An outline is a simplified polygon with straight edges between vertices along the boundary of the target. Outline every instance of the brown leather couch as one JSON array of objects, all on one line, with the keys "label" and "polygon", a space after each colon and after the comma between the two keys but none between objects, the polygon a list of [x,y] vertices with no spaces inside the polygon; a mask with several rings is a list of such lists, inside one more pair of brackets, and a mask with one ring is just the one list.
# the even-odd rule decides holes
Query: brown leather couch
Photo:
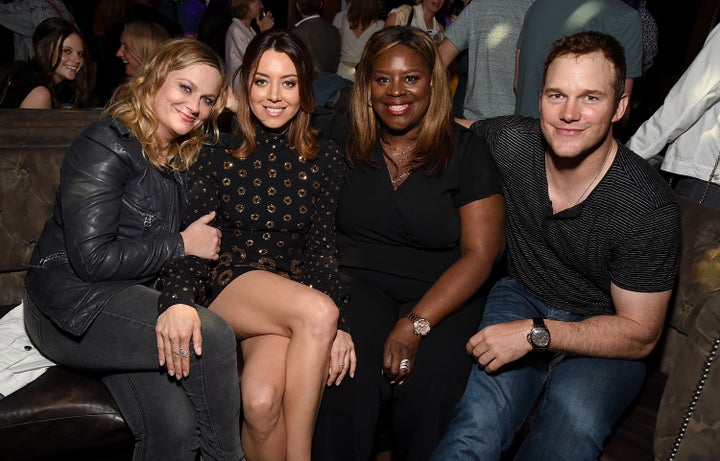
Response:
[{"label": "brown leather couch", "polygon": [[[720,460],[720,376],[716,359],[720,338],[720,212],[683,202],[683,249],[681,274],[675,302],[668,319],[664,341],[649,360],[652,371],[640,396],[607,445],[602,460]],[[129,460],[132,452],[132,437],[107,391],[94,376],[54,366],[38,379],[0,401],[0,460]],[[50,211],[59,178],[59,167],[67,146],[82,129],[100,116],[100,111],[40,111],[0,110],[0,299],[0,315],[21,301],[24,270],[34,244]]]}]

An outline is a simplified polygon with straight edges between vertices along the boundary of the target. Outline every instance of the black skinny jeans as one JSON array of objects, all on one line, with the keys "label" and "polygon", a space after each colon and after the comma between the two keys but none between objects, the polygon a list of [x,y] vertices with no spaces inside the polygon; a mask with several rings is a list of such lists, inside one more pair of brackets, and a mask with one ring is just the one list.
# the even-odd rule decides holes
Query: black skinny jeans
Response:
[{"label": "black skinny jeans", "polygon": [[83,336],[74,337],[57,328],[48,317],[42,314],[26,295],[24,300],[26,329],[35,346],[54,362],[78,369],[106,372],[103,381],[112,395],[135,438],[133,461],[148,460],[195,460],[197,451],[201,450],[204,460],[239,460],[242,456],[240,441],[240,397],[235,338],[231,329],[224,320],[206,308],[198,307],[202,328],[203,354],[198,358],[190,347],[190,376],[181,380],[172,379],[159,365],[155,332],[158,292],[144,286],[136,285],[123,290],[108,303]]}]

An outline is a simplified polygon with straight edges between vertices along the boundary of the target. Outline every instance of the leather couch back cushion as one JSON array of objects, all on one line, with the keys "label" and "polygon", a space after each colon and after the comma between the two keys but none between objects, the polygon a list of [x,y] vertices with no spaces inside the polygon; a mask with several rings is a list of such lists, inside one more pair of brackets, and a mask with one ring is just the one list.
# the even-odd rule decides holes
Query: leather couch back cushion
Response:
[{"label": "leather couch back cushion", "polygon": [[101,112],[97,110],[79,111],[25,110],[0,110],[0,249],[0,305],[18,304],[21,299],[26,265],[45,222],[51,213],[55,192],[59,182],[59,169],[66,151],[71,142],[88,125],[99,118]]}]

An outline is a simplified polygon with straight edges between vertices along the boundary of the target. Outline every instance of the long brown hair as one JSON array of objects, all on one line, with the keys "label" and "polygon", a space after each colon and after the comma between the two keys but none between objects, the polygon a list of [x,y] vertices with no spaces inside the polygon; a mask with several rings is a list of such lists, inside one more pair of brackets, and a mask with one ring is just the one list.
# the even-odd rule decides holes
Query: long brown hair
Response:
[{"label": "long brown hair", "polygon": [[423,118],[415,146],[415,157],[412,167],[413,171],[428,166],[432,174],[439,174],[444,169],[453,151],[453,134],[452,101],[446,69],[441,60],[436,46],[427,33],[413,27],[403,26],[392,26],[377,32],[368,40],[358,66],[349,107],[350,124],[347,154],[349,162],[354,166],[363,167],[372,165],[370,152],[378,141],[382,126],[370,103],[373,66],[383,53],[397,46],[407,47],[421,57],[431,71],[432,86],[428,110]]},{"label": "long brown hair", "polygon": [[[216,53],[207,45],[195,39],[187,38],[176,38],[164,42],[150,59],[145,60],[133,78],[116,90],[105,112],[112,117],[120,119],[138,139],[149,162],[160,171],[168,167],[180,171],[186,171],[194,162],[205,139],[205,131],[212,131],[216,141],[219,135],[217,121],[226,99],[227,78],[222,61]],[[166,166],[161,161],[161,148],[156,135],[158,124],[157,115],[153,109],[153,100],[165,81],[169,72],[175,71],[202,64],[216,68],[220,74],[221,82],[218,95],[208,121],[187,134],[177,138],[170,144]]]},{"label": "long brown hair", "polygon": [[318,131],[311,127],[311,115],[315,108],[315,100],[313,90],[314,69],[310,52],[299,38],[286,30],[276,29],[271,29],[255,36],[248,46],[241,65],[237,72],[240,76],[238,86],[233,88],[234,93],[239,102],[237,115],[238,127],[243,141],[239,148],[230,153],[235,156],[241,158],[246,158],[256,148],[256,118],[249,109],[249,94],[260,59],[266,51],[271,50],[287,55],[295,66],[298,79],[298,88],[300,95],[300,108],[297,114],[290,122],[288,132],[288,139],[291,147],[301,156],[309,160],[314,160],[320,151],[317,142]]}]

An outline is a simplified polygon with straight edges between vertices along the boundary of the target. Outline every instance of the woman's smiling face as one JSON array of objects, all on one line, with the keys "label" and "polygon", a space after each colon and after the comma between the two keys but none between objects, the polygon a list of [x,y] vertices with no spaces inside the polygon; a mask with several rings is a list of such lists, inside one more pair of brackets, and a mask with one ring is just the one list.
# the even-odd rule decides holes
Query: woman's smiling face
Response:
[{"label": "woman's smiling face", "polygon": [[301,100],[299,88],[299,79],[296,68],[290,57],[286,54],[270,49],[263,53],[259,60],[253,77],[249,83],[249,101],[251,111],[264,127],[272,131],[280,132],[285,130],[299,111]]},{"label": "woman's smiling face", "polygon": [[[55,70],[53,78],[56,84],[64,80],[74,80],[84,64],[85,60],[85,51],[83,42],[80,36],[76,34],[71,34],[65,38],[60,48],[60,62],[58,66]],[[57,61],[57,47],[52,56],[52,62]]]},{"label": "woman's smiling face", "polygon": [[423,118],[429,107],[432,88],[431,69],[419,54],[404,45],[397,45],[387,50],[378,57],[372,69],[370,94],[374,111],[385,128],[398,133],[413,132],[419,130]]},{"label": "woman's smiling face", "polygon": [[163,143],[169,143],[181,136],[186,135],[206,121],[209,117],[219,95],[221,80],[221,75],[217,69],[205,64],[196,64],[185,68],[169,72],[163,84],[155,95],[153,102],[153,108],[157,116],[158,122],[157,134]]}]

